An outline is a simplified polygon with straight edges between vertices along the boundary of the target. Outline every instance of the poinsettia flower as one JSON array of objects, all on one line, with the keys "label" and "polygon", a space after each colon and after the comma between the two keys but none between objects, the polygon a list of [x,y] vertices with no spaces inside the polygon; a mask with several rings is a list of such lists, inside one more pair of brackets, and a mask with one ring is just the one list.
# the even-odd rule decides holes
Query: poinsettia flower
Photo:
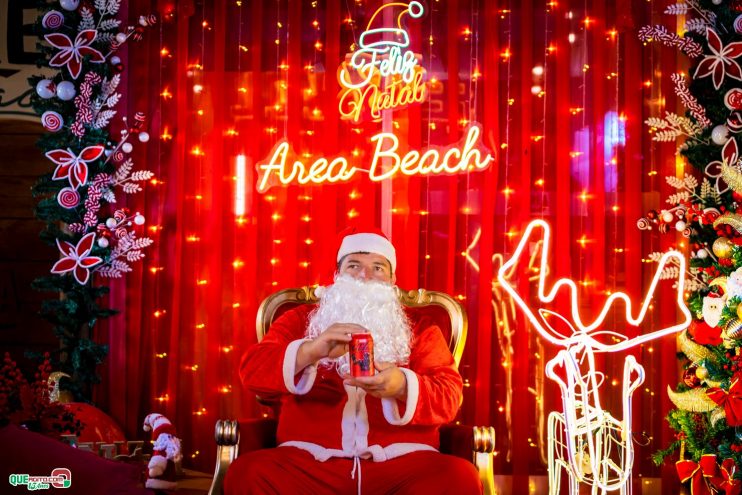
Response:
[{"label": "poinsettia flower", "polygon": [[704,169],[704,173],[712,179],[716,179],[715,184],[715,188],[718,194],[722,194],[728,190],[729,186],[723,178],[722,171],[722,167],[724,162],[728,164],[736,164],[738,157],[738,146],[735,138],[730,138],[723,147],[721,155],[722,155],[723,162],[718,160],[710,162]]},{"label": "poinsettia flower", "polygon": [[66,35],[59,33],[52,33],[45,36],[46,41],[56,48],[61,50],[53,56],[49,63],[51,67],[62,67],[66,65],[69,72],[73,79],[77,79],[81,71],[82,65],[82,58],[85,56],[90,56],[90,62],[95,63],[100,63],[105,62],[105,58],[101,52],[91,47],[96,38],[97,34],[96,30],[83,30],[78,33],[74,42]]},{"label": "poinsettia flower", "polygon": [[742,53],[742,42],[736,42],[730,43],[724,46],[717,33],[712,29],[707,26],[706,35],[709,47],[713,54],[705,57],[697,67],[693,77],[697,79],[711,75],[715,89],[719,89],[725,76],[742,81],[742,69],[734,59],[738,58]]},{"label": "poinsettia flower", "polygon": [[715,180],[715,189],[718,194],[722,194],[727,191],[729,187],[722,177],[722,162],[717,160],[711,162],[705,167],[704,171],[706,175]]},{"label": "poinsettia flower", "polygon": [[73,189],[77,189],[80,185],[86,185],[88,176],[88,163],[97,160],[103,153],[105,148],[101,145],[95,145],[84,148],[77,156],[70,150],[57,149],[47,152],[45,155],[57,165],[52,178],[54,180],[68,179],[70,184]]},{"label": "poinsettia flower", "polygon": [[63,274],[72,271],[75,278],[80,285],[85,285],[89,278],[89,269],[103,261],[102,258],[95,256],[89,256],[94,244],[95,238],[95,233],[90,233],[82,237],[76,246],[66,241],[56,240],[58,248],[64,257],[57,262],[51,269],[51,273],[58,274]]}]

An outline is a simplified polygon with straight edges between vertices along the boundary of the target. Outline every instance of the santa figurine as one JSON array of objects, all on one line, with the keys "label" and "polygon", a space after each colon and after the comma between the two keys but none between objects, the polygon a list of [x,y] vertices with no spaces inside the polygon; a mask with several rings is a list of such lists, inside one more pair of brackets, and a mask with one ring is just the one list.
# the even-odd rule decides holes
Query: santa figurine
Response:
[{"label": "santa figurine", "polygon": [[143,425],[144,431],[152,431],[153,453],[148,466],[148,474],[145,486],[149,488],[163,490],[176,490],[176,474],[175,463],[179,462],[182,458],[180,439],[175,436],[176,432],[171,422],[166,417],[156,413],[146,415]]}]

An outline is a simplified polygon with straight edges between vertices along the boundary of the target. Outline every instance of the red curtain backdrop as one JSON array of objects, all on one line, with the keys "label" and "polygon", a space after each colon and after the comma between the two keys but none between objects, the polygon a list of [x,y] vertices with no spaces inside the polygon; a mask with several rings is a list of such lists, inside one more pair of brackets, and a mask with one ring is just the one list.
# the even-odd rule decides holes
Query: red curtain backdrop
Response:
[{"label": "red curtain backdrop", "polygon": [[[134,209],[142,211],[156,243],[139,269],[114,286],[111,303],[124,311],[100,328],[98,337],[112,346],[97,399],[135,437],[146,412],[160,411],[170,417],[184,438],[187,460],[202,470],[211,470],[214,461],[213,424],[219,418],[264,415],[250,394],[242,391],[236,374],[244,347],[255,341],[254,323],[257,306],[268,293],[288,287],[328,281],[337,231],[350,224],[384,227],[399,250],[398,285],[445,291],[457,297],[468,310],[470,330],[461,370],[467,383],[460,421],[497,427],[496,473],[514,475],[514,493],[526,493],[529,475],[545,473],[545,415],[561,406],[555,384],[544,379],[543,366],[559,349],[540,340],[493,284],[497,269],[531,218],[545,218],[554,225],[553,276],[568,276],[581,283],[580,303],[585,315],[593,314],[610,291],[623,290],[638,298],[645,291],[654,266],[643,261],[648,253],[679,245],[680,236],[638,232],[635,222],[650,208],[661,208],[666,176],[681,172],[672,144],[653,143],[642,121],[676,108],[668,75],[678,69],[675,50],[639,42],[638,28],[661,21],[665,2],[426,0],[424,18],[409,23],[412,49],[420,55],[431,89],[428,101],[387,117],[403,151],[458,143],[470,122],[481,123],[484,144],[498,156],[489,170],[445,177],[398,177],[378,184],[360,176],[347,183],[275,187],[257,194],[255,163],[266,158],[278,140],[285,138],[299,155],[331,157],[341,153],[355,163],[367,164],[374,149],[368,138],[381,130],[381,123],[349,124],[339,118],[337,70],[381,0],[234,0],[219,2],[130,0],[131,16],[156,10],[161,16],[160,28],[122,54],[128,67],[128,109],[147,112],[152,140],[134,156],[158,175]],[[645,384],[636,395],[635,431],[648,445],[637,447],[635,466],[642,476],[658,477],[648,455],[671,440],[662,418],[670,407],[664,389],[679,378],[672,337],[633,350],[648,372]],[[606,409],[621,409],[614,378],[620,382],[624,355],[609,355],[598,360],[606,375]],[[246,212],[235,216],[236,155],[247,155]],[[672,304],[658,305],[647,328],[675,318]],[[605,326],[621,332],[625,326],[615,315]]]}]

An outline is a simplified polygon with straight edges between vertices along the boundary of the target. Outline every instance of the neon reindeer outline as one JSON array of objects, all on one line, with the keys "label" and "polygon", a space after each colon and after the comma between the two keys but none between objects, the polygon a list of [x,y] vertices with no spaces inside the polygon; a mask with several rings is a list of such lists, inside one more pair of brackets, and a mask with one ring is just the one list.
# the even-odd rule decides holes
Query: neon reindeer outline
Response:
[{"label": "neon reindeer outline", "polygon": [[[510,296],[543,338],[562,349],[546,365],[546,375],[558,384],[562,395],[563,411],[549,414],[549,494],[558,494],[561,480],[561,468],[568,472],[570,494],[578,495],[580,483],[592,485],[592,494],[618,490],[622,493],[631,493],[630,481],[633,464],[633,450],[631,428],[631,404],[633,392],[644,382],[644,369],[633,356],[625,357],[622,396],[623,419],[619,421],[601,407],[599,389],[605,379],[603,373],[596,370],[594,356],[595,352],[618,352],[685,329],[693,319],[683,300],[685,257],[677,251],[668,251],[660,259],[654,277],[638,313],[635,317],[631,299],[623,292],[611,293],[598,316],[590,323],[582,321],[577,303],[578,289],[573,280],[565,278],[556,281],[550,291],[546,291],[546,281],[549,271],[548,256],[551,244],[551,232],[548,223],[542,220],[533,220],[527,227],[513,255],[499,268],[497,278],[500,285]],[[631,338],[613,331],[599,330],[615,301],[622,301],[625,306],[624,316],[629,326],[640,327],[648,311],[663,270],[674,259],[678,266],[678,277],[676,286],[677,304],[684,318],[680,323]],[[569,291],[571,306],[571,320],[549,310],[538,308],[535,313],[509,281],[524,251],[530,245],[535,229],[543,229],[538,280],[538,298],[540,303],[552,303],[562,287],[566,286]],[[572,335],[561,335],[547,320],[554,316],[571,329]],[[611,336],[617,343],[607,344],[595,339],[599,336]],[[587,373],[581,368],[587,364]]]}]

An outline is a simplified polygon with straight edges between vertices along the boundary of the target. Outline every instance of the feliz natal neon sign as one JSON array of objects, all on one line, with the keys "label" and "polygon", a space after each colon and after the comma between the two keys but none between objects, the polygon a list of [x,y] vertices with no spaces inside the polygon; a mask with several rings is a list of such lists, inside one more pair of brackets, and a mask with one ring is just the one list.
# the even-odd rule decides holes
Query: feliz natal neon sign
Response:
[{"label": "feliz natal neon sign", "polygon": [[[367,116],[376,121],[382,120],[381,110],[403,109],[413,103],[422,103],[428,95],[427,85],[423,80],[425,70],[418,65],[418,60],[413,51],[407,49],[410,43],[409,35],[400,22],[405,13],[414,19],[420,18],[424,11],[422,4],[413,0],[409,5],[401,2],[394,2],[383,5],[373,14],[359,40],[360,49],[355,51],[348,62],[342,62],[338,72],[338,80],[342,88],[338,109],[342,119],[357,123]],[[397,28],[373,28],[374,22],[379,14],[385,9],[396,6],[407,7],[396,17]],[[386,82],[382,90],[382,84]]]},{"label": "feliz natal neon sign", "polygon": [[[393,2],[382,5],[372,16],[365,31],[359,37],[359,48],[339,67],[338,80],[342,88],[340,96],[339,111],[342,119],[358,123],[366,115],[376,121],[381,120],[381,111],[405,108],[413,103],[422,103],[428,95],[427,84],[422,80],[425,73],[414,53],[408,49],[410,42],[409,35],[400,22],[405,14],[414,19],[420,18],[425,11],[419,1]],[[494,157],[480,141],[481,127],[475,123],[468,128],[465,136],[459,143],[445,147],[430,146],[423,151],[411,150],[402,156],[398,152],[399,140],[393,132],[381,132],[371,137],[370,141],[376,145],[368,168],[354,165],[342,155],[331,158],[317,156],[310,165],[301,161],[286,139],[280,140],[271,151],[270,158],[256,164],[258,176],[257,191],[262,194],[275,185],[336,183],[349,181],[358,173],[367,173],[371,181],[378,182],[401,174],[409,176],[450,175],[488,168]],[[381,11],[391,7],[404,7],[396,18],[396,28],[371,28]]]}]

